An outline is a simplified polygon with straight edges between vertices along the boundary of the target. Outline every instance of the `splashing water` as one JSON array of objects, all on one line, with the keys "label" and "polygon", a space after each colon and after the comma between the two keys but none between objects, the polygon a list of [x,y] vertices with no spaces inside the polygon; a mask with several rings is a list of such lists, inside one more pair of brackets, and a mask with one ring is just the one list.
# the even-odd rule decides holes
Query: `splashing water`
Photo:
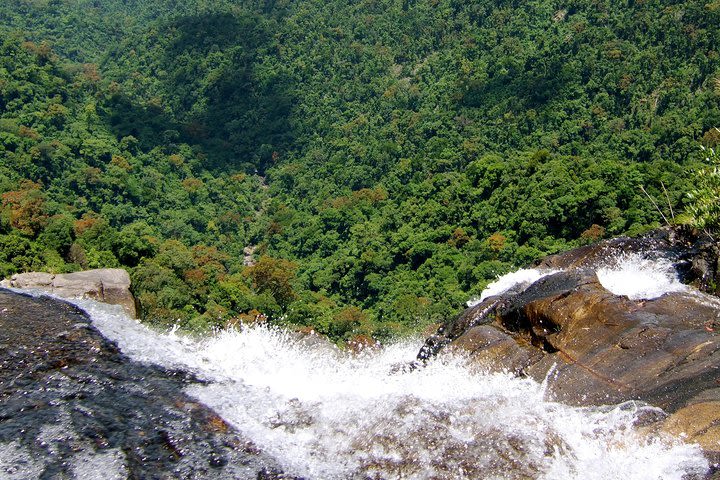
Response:
[{"label": "splashing water", "polygon": [[120,308],[83,300],[74,302],[90,313],[95,325],[133,359],[189,370],[209,382],[188,388],[188,393],[216,410],[221,416],[277,460],[288,473],[310,479],[549,479],[679,479],[688,474],[701,474],[709,467],[699,448],[668,437],[640,434],[632,424],[654,408],[630,403],[614,407],[576,408],[544,400],[544,387],[534,381],[478,371],[462,357],[448,357],[431,363],[425,368],[407,372],[393,367],[413,360],[421,344],[420,338],[352,356],[320,341],[312,342],[284,330],[260,327],[224,332],[200,341],[170,334],[159,334],[124,316]]},{"label": "splashing water", "polygon": [[[670,260],[663,258],[652,259],[638,253],[615,256],[611,262],[596,269],[598,279],[605,289],[616,295],[624,295],[633,300],[650,299],[656,298],[670,292],[689,292],[688,287],[680,282],[677,273]],[[541,278],[561,271],[554,269],[520,269],[499,277],[496,281],[488,284],[479,297],[474,297],[466,303],[468,307],[475,306],[489,297],[503,294],[510,291],[521,292]]]},{"label": "splashing water", "polygon": [[469,308],[479,304],[487,298],[493,296],[500,295],[509,291],[521,291],[525,289],[541,278],[559,272],[559,270],[550,269],[546,270],[540,269],[521,269],[511,272],[500,277],[494,282],[488,284],[479,297],[473,298],[466,303]]},{"label": "splashing water", "polygon": [[640,254],[628,254],[619,256],[612,265],[601,267],[596,270],[597,277],[604,288],[616,295],[624,295],[633,300],[651,299],[659,297],[665,293],[687,291],[688,287],[681,283],[671,262],[666,259],[650,259]]}]

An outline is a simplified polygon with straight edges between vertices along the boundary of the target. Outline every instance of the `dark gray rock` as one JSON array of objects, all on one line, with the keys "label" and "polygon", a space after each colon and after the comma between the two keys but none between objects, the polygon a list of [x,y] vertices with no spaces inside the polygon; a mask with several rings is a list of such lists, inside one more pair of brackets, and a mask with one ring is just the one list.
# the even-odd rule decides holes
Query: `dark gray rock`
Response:
[{"label": "dark gray rock", "polygon": [[198,381],[184,372],[172,371],[131,361],[93,327],[85,314],[74,306],[48,298],[34,298],[0,289],[0,469],[0,477],[11,479],[39,478],[46,479],[82,477],[82,472],[102,471],[105,478],[158,479],[275,479],[283,478],[277,464],[234,430],[211,410],[183,393],[183,386]]}]

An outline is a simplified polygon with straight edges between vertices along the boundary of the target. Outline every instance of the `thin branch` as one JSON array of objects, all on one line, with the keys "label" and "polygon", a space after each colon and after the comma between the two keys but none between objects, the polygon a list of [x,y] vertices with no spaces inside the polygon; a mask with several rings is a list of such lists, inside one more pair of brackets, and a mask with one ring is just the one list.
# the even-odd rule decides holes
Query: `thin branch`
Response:
[{"label": "thin branch", "polygon": [[675,218],[673,210],[669,196],[665,186],[663,182],[661,180],[661,184],[666,200],[670,210],[671,217],[674,222]]},{"label": "thin branch", "polygon": [[667,218],[657,204],[653,198],[645,189],[641,184],[640,188],[644,194],[645,194],[655,207],[662,217],[667,225],[671,225]]}]

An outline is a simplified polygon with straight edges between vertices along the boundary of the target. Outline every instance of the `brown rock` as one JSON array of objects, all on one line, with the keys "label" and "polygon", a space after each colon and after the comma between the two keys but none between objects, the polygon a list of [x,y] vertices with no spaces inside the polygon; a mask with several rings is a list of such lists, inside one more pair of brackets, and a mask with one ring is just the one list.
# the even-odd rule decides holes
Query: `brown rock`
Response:
[{"label": "brown rock", "polygon": [[636,300],[612,294],[599,283],[594,269],[620,253],[637,252],[673,261],[684,280],[700,286],[717,277],[718,247],[687,232],[665,229],[640,239],[614,239],[543,259],[538,266],[564,270],[560,273],[542,278],[523,291],[489,298],[444,325],[429,339],[417,357],[423,361],[446,349],[468,351],[472,360],[495,371],[501,370],[530,376],[538,381],[547,380],[549,397],[566,403],[580,405],[614,404],[630,400],[639,400],[663,408],[671,416],[659,424],[663,430],[675,435],[684,434],[691,441],[699,443],[712,459],[720,459],[720,311],[718,302],[688,291],[668,293],[656,299]]},{"label": "brown rock", "polygon": [[[455,351],[459,350],[470,353],[475,361],[489,371],[493,372],[506,371],[517,374],[523,373],[525,368],[540,361],[546,353],[519,339],[514,338],[491,325],[481,325],[472,328],[462,335],[452,343],[451,349]],[[502,358],[503,362],[498,362],[497,358]]]},{"label": "brown rock", "polygon": [[661,426],[662,430],[674,436],[681,436],[690,442],[699,444],[709,457],[716,462],[720,459],[720,400],[716,400],[692,404],[677,411],[664,421]]},{"label": "brown rock", "polygon": [[[596,281],[589,282],[584,278],[583,283],[570,291],[528,302],[506,312],[498,312],[491,327],[504,334],[524,350],[530,345],[545,355],[499,356],[496,361],[508,371],[522,371],[541,381],[553,370],[553,380],[548,383],[550,395],[562,401],[575,404],[612,403],[633,399],[643,400],[671,411],[681,408],[694,396],[702,391],[716,387],[716,378],[705,372],[718,373],[716,367],[720,365],[720,335],[702,328],[704,323],[717,315],[715,309],[700,302],[691,294],[671,293],[654,300],[635,301],[609,293]],[[461,343],[471,330],[454,341]]]}]

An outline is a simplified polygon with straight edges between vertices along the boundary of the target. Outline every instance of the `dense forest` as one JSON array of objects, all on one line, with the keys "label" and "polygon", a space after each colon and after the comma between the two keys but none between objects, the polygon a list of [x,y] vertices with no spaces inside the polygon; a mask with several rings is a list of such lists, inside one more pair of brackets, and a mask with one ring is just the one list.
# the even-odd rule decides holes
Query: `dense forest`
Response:
[{"label": "dense forest", "polygon": [[720,135],[720,1],[597,0],[535,1],[379,0],[263,0],[20,0],[0,6],[0,277],[27,270],[65,271],[120,266],[129,269],[145,321],[202,331],[264,316],[273,322],[314,328],[340,342],[361,335],[382,340],[417,330],[452,315],[497,276],[545,255],[610,236],[640,233],[663,222],[653,198],[668,219],[687,209],[699,180],[693,176]]}]

